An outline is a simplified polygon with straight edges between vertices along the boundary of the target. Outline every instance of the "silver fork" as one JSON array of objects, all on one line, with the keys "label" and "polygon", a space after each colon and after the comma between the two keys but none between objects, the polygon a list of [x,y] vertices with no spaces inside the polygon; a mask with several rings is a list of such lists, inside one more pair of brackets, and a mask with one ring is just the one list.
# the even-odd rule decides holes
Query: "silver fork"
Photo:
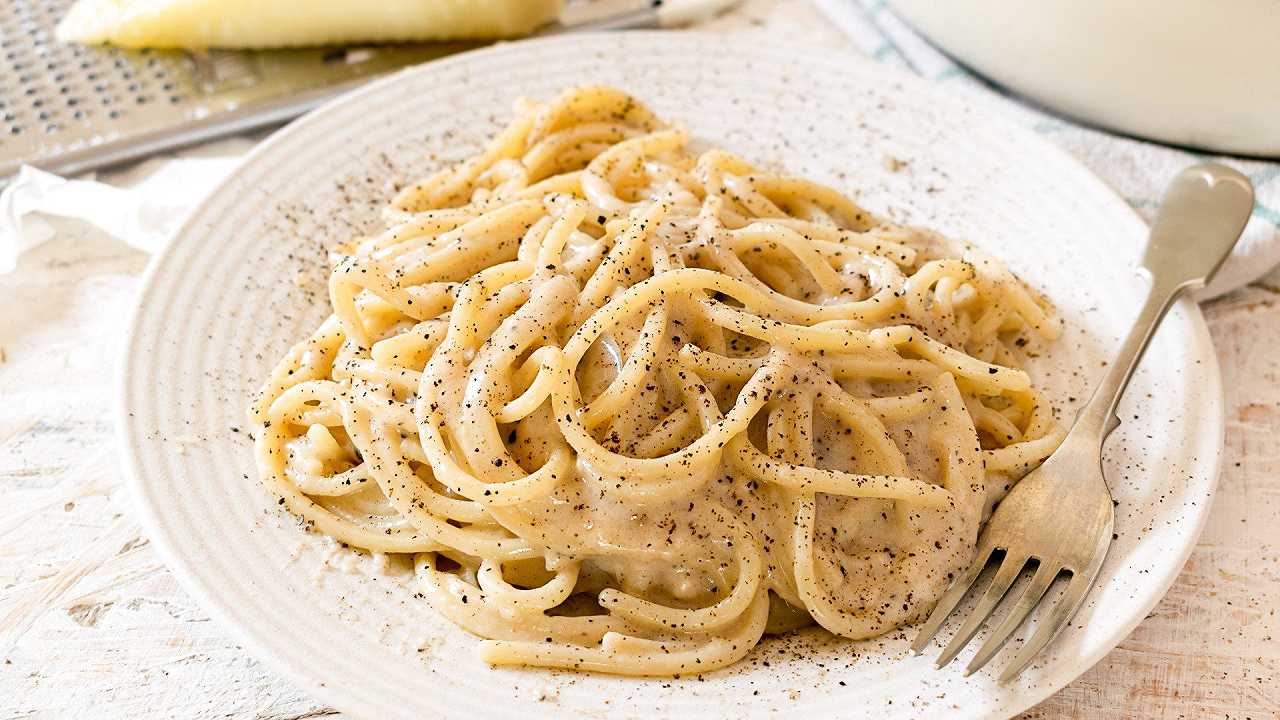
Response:
[{"label": "silver fork", "polygon": [[1006,616],[989,635],[966,668],[966,676],[980,669],[993,657],[1042,600],[1060,574],[1069,574],[1069,581],[1056,602],[1048,602],[1034,633],[1001,674],[1001,683],[1017,676],[1052,640],[1078,610],[1097,577],[1112,540],[1114,516],[1112,499],[1101,470],[1102,445],[1119,423],[1116,407],[1153,333],[1174,301],[1188,290],[1202,287],[1215,274],[1238,238],[1253,208],[1253,189],[1247,178],[1228,167],[1207,163],[1182,170],[1169,187],[1158,211],[1141,265],[1150,278],[1150,292],[1134,324],[1097,389],[1081,411],[1062,445],[1038,468],[1023,478],[997,507],[978,540],[976,560],[949,586],[911,646],[912,655],[922,652],[994,556],[1004,553],[991,583],[935,664],[944,667],[964,648],[991,615],[1031,560],[1038,564],[1031,579]]}]

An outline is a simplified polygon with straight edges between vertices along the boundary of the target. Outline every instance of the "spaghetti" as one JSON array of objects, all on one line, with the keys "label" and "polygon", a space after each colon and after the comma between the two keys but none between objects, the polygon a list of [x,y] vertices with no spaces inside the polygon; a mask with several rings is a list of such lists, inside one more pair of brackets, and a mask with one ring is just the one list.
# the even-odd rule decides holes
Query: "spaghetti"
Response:
[{"label": "spaghetti", "polygon": [[1050,307],[995,259],[925,231],[892,225],[826,186],[759,169],[724,151],[689,152],[686,131],[666,124],[625,92],[583,86],[545,104],[521,101],[514,121],[476,157],[402,189],[385,212],[385,230],[350,242],[331,272],[332,315],[278,364],[251,408],[262,480],[283,506],[319,531],[366,551],[413,554],[422,593],[436,610],[483,639],[479,652],[489,664],[558,667],[634,675],[679,675],[721,668],[745,656],[763,635],[813,623],[854,640],[874,636],[924,617],[955,572],[970,562],[980,524],[1010,485],[1052,452],[1063,435],[1020,363],[1062,331]]}]

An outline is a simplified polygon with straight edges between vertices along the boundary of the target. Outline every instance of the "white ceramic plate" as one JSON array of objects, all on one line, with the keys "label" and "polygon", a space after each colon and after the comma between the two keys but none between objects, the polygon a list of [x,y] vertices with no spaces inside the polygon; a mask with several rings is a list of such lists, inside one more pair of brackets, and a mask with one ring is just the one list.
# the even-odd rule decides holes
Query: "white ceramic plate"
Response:
[{"label": "white ceramic plate", "polygon": [[1130,268],[1146,234],[1143,224],[1112,192],[1070,159],[1027,132],[903,77],[853,59],[684,33],[580,36],[506,45],[411,70],[353,93],[296,122],[263,144],[198,210],[150,270],[126,347],[118,410],[124,461],[148,532],[186,587],[257,653],[314,696],[358,717],[703,717],[762,716],[782,712],[828,717],[1003,717],[1031,706],[1085,671],[1130,632],[1174,580],[1206,516],[1222,444],[1221,394],[1214,353],[1199,311],[1187,302],[1174,309],[1129,393],[1124,425],[1109,445],[1107,468],[1117,499],[1117,540],[1090,601],[1048,654],[1013,685],[997,686],[989,671],[964,679],[958,666],[936,672],[929,657],[906,657],[911,629],[857,644],[810,631],[765,643],[737,668],[671,682],[532,670],[490,669],[474,656],[475,639],[432,613],[397,566],[339,549],[278,512],[256,479],[244,417],[247,400],[278,357],[327,313],[325,247],[373,220],[392,183],[470,154],[506,119],[517,95],[548,98],[570,83],[609,82],[634,92],[666,117],[684,122],[698,138],[849,190],[872,209],[969,239],[998,254],[1056,301],[1072,330],[1035,373],[1068,418],[1077,409],[1136,309],[1142,286]]}]

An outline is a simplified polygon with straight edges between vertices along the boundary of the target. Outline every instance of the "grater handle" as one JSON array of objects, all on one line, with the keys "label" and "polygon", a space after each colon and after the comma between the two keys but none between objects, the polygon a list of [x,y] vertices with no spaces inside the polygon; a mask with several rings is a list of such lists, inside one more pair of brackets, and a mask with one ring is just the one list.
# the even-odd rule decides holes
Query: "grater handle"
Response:
[{"label": "grater handle", "polygon": [[[219,138],[286,123],[372,78],[363,78],[359,80],[319,89],[210,118],[123,139],[105,142],[41,159],[37,164],[41,169],[60,175],[74,175],[142,159],[160,153],[203,143]],[[20,160],[0,163],[0,189],[6,184],[24,163]]]},{"label": "grater handle", "polygon": [[708,20],[739,4],[742,0],[649,0],[643,7],[599,17],[592,17],[581,20],[562,15],[560,23],[554,24],[537,33],[538,36],[562,34],[570,32],[589,32],[647,28],[651,29],[676,27]]}]

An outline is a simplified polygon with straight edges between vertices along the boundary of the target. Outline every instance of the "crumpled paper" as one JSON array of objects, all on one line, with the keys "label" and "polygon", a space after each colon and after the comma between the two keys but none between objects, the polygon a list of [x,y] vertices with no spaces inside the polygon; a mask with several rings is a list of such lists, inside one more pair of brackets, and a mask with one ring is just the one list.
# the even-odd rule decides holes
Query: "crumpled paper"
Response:
[{"label": "crumpled paper", "polygon": [[155,157],[122,172],[107,174],[101,178],[69,179],[25,165],[0,194],[0,273],[13,272],[22,253],[52,239],[58,233],[53,218],[82,220],[114,238],[151,254],[165,245],[188,215],[239,163],[255,142],[247,138],[235,138],[206,145],[172,156]]}]

